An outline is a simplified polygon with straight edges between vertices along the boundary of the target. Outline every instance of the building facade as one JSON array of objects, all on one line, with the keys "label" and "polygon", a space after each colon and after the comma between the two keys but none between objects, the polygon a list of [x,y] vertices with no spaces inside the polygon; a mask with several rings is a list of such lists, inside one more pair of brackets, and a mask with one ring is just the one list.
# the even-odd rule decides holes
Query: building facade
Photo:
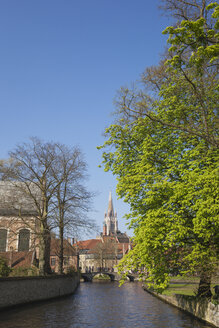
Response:
[{"label": "building facade", "polygon": [[0,181],[0,252],[4,252],[13,251],[17,252],[20,251],[32,251],[37,249],[37,245],[39,228],[39,223],[37,219],[37,212],[34,206],[33,201],[11,182]]},{"label": "building facade", "polygon": [[[68,240],[64,239],[63,244],[63,269],[64,273],[67,273],[71,271],[77,271],[79,263],[78,262],[78,255],[75,248],[72,243],[72,242],[69,237],[69,239]],[[59,239],[55,238],[51,238],[50,258],[50,264],[52,272],[54,272],[58,273],[59,269],[59,257],[60,243]]]}]

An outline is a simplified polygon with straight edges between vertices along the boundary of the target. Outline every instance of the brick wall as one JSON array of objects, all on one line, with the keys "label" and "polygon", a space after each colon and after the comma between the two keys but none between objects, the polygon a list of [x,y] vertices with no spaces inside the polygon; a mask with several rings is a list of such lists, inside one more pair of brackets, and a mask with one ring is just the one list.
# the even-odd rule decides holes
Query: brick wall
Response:
[{"label": "brick wall", "polygon": [[78,273],[73,276],[62,276],[40,277],[24,277],[8,278],[0,278],[0,309],[20,304],[49,299],[58,297],[74,293],[79,283],[80,279]]}]

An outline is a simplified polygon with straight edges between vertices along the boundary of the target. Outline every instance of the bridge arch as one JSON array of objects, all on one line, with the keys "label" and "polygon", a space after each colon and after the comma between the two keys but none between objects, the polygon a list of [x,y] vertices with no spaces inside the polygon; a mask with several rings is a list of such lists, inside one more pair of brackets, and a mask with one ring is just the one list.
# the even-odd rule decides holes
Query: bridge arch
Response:
[{"label": "bridge arch", "polygon": [[83,278],[85,282],[92,282],[93,278],[97,275],[100,274],[104,274],[109,276],[111,281],[114,281],[115,279],[115,273],[109,272],[101,272],[97,271],[99,272],[91,272],[85,273],[81,273],[81,278]]},{"label": "bridge arch", "polygon": [[[99,274],[104,274],[109,276],[111,281],[118,280],[120,280],[120,276],[117,273],[113,272],[103,272],[97,271],[99,272],[91,272],[85,273],[81,273],[81,278],[84,279],[85,282],[92,282],[94,277]],[[130,282],[134,282],[135,277],[133,275],[129,274],[128,273],[127,278],[128,278]]]}]

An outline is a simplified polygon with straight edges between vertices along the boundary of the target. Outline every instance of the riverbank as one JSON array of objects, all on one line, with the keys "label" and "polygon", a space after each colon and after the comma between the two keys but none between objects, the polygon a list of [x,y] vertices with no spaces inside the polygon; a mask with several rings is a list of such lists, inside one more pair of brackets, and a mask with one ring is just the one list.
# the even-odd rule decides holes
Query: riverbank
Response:
[{"label": "riverbank", "polygon": [[143,284],[143,289],[147,292],[172,305],[178,308],[191,314],[199,319],[200,319],[216,327],[219,327],[219,305],[214,305],[213,303],[209,302],[205,299],[201,299],[193,296],[179,294],[169,295],[165,295],[159,294],[151,290],[144,285]]},{"label": "riverbank", "polygon": [[77,287],[80,281],[79,274],[75,273],[75,274],[71,276],[65,275],[56,275],[45,277],[38,276],[36,277],[22,277],[0,278],[0,310],[9,307],[22,304],[55,298],[71,294],[73,294]]}]

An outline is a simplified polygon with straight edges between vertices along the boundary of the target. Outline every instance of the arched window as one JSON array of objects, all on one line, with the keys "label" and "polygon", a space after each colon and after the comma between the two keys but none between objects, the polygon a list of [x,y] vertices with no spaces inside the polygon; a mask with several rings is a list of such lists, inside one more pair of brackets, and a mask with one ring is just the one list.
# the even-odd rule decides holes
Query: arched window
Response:
[{"label": "arched window", "polygon": [[1,252],[5,252],[6,251],[7,239],[7,230],[5,229],[0,229],[0,250]]},{"label": "arched window", "polygon": [[18,247],[18,251],[29,251],[30,235],[30,231],[27,229],[21,229],[19,232]]}]

